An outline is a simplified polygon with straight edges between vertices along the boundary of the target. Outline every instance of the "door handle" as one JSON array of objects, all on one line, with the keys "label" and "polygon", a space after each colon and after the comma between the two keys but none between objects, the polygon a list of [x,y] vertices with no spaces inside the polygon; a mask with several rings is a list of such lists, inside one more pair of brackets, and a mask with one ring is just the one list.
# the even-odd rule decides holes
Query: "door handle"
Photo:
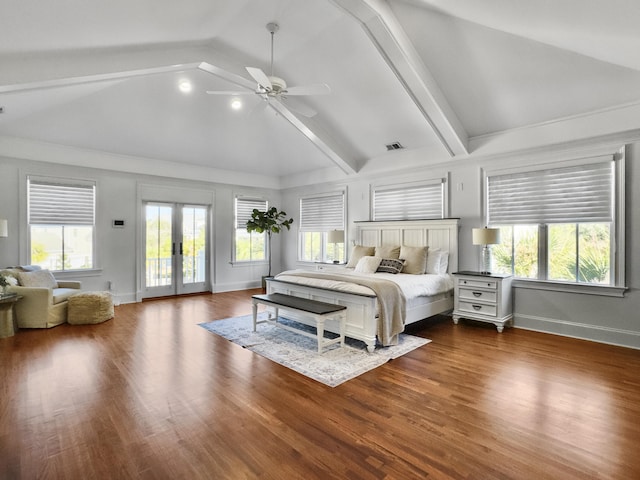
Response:
[{"label": "door handle", "polygon": [[180,252],[179,250],[180,255],[183,255],[183,244],[184,243],[180,242]]},{"label": "door handle", "polygon": [[172,256],[175,255],[175,243],[176,242],[172,243],[172,248],[171,252]]}]

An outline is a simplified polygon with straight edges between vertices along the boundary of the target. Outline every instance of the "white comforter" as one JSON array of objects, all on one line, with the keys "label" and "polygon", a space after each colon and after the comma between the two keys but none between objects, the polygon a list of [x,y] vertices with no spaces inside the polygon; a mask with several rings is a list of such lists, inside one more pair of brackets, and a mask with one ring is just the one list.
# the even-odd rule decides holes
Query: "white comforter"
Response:
[{"label": "white comforter", "polygon": [[[328,272],[333,275],[342,273],[351,275],[390,280],[399,286],[407,300],[422,296],[432,296],[452,290],[454,286],[453,277],[449,274],[427,274],[423,275],[379,273],[360,273],[351,268],[339,268],[335,267]],[[310,272],[307,270],[288,270],[277,275],[276,279],[289,282],[334,290],[367,295],[375,295],[370,288],[346,281],[340,281],[325,279],[296,276],[296,271]]]}]

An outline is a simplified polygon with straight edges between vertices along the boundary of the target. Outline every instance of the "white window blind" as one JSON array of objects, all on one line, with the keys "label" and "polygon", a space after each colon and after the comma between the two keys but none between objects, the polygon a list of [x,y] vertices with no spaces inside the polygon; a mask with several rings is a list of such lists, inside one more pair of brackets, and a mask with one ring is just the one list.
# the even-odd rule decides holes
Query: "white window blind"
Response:
[{"label": "white window blind", "polygon": [[51,181],[28,178],[28,220],[30,225],[94,225],[95,199],[95,184],[69,181],[68,183],[60,180]]},{"label": "white window blind", "polygon": [[444,194],[443,182],[408,187],[404,186],[380,187],[374,189],[373,196],[373,221],[396,220],[409,220],[443,218],[444,214],[444,204],[443,200]]},{"label": "white window blind", "polygon": [[488,224],[493,225],[592,222],[599,223],[612,222],[614,206],[614,161],[607,161],[578,166],[488,177]]},{"label": "white window blind", "polygon": [[328,195],[310,198],[304,198],[300,199],[300,231],[321,232],[329,231],[335,229],[340,230],[344,230],[344,193]]},{"label": "white window blind", "polygon": [[268,204],[266,200],[243,198],[236,198],[236,229],[246,228],[247,221],[252,219],[251,215],[254,209],[257,209],[261,211],[267,211]]}]

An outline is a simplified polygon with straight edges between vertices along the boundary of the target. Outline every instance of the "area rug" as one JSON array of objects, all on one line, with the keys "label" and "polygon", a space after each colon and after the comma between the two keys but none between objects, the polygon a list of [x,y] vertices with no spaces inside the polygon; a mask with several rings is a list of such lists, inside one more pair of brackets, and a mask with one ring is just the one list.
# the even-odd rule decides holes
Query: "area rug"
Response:
[{"label": "area rug", "polygon": [[[347,337],[344,348],[340,348],[339,344],[325,348],[323,354],[317,353],[317,340],[268,324],[259,324],[256,332],[252,332],[252,314],[238,317],[198,324],[202,327],[211,332],[221,336],[234,343],[328,386],[334,387],[388,362],[430,342],[430,340],[406,334],[400,334],[398,345],[387,347],[377,346],[373,353],[367,352],[365,343]],[[314,331],[315,328],[293,322],[296,327]],[[286,323],[292,321],[285,319],[278,319]],[[260,312],[261,319],[267,312]],[[330,332],[325,336],[332,336]]]}]

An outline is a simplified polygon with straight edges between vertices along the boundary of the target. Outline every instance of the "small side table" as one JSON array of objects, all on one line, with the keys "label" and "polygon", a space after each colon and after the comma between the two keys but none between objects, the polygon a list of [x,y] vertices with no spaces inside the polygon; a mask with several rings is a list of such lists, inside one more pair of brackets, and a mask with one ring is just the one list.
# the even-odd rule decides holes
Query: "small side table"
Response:
[{"label": "small side table", "polygon": [[0,295],[0,338],[3,338],[13,336],[18,329],[13,305],[23,297],[16,294],[6,294],[4,295]]},{"label": "small side table", "polygon": [[495,274],[486,274],[470,271],[461,271],[453,273],[455,280],[455,290],[453,320],[456,325],[461,317],[494,324],[498,332],[502,332],[506,324],[513,322],[511,285],[513,276],[509,275]]}]

